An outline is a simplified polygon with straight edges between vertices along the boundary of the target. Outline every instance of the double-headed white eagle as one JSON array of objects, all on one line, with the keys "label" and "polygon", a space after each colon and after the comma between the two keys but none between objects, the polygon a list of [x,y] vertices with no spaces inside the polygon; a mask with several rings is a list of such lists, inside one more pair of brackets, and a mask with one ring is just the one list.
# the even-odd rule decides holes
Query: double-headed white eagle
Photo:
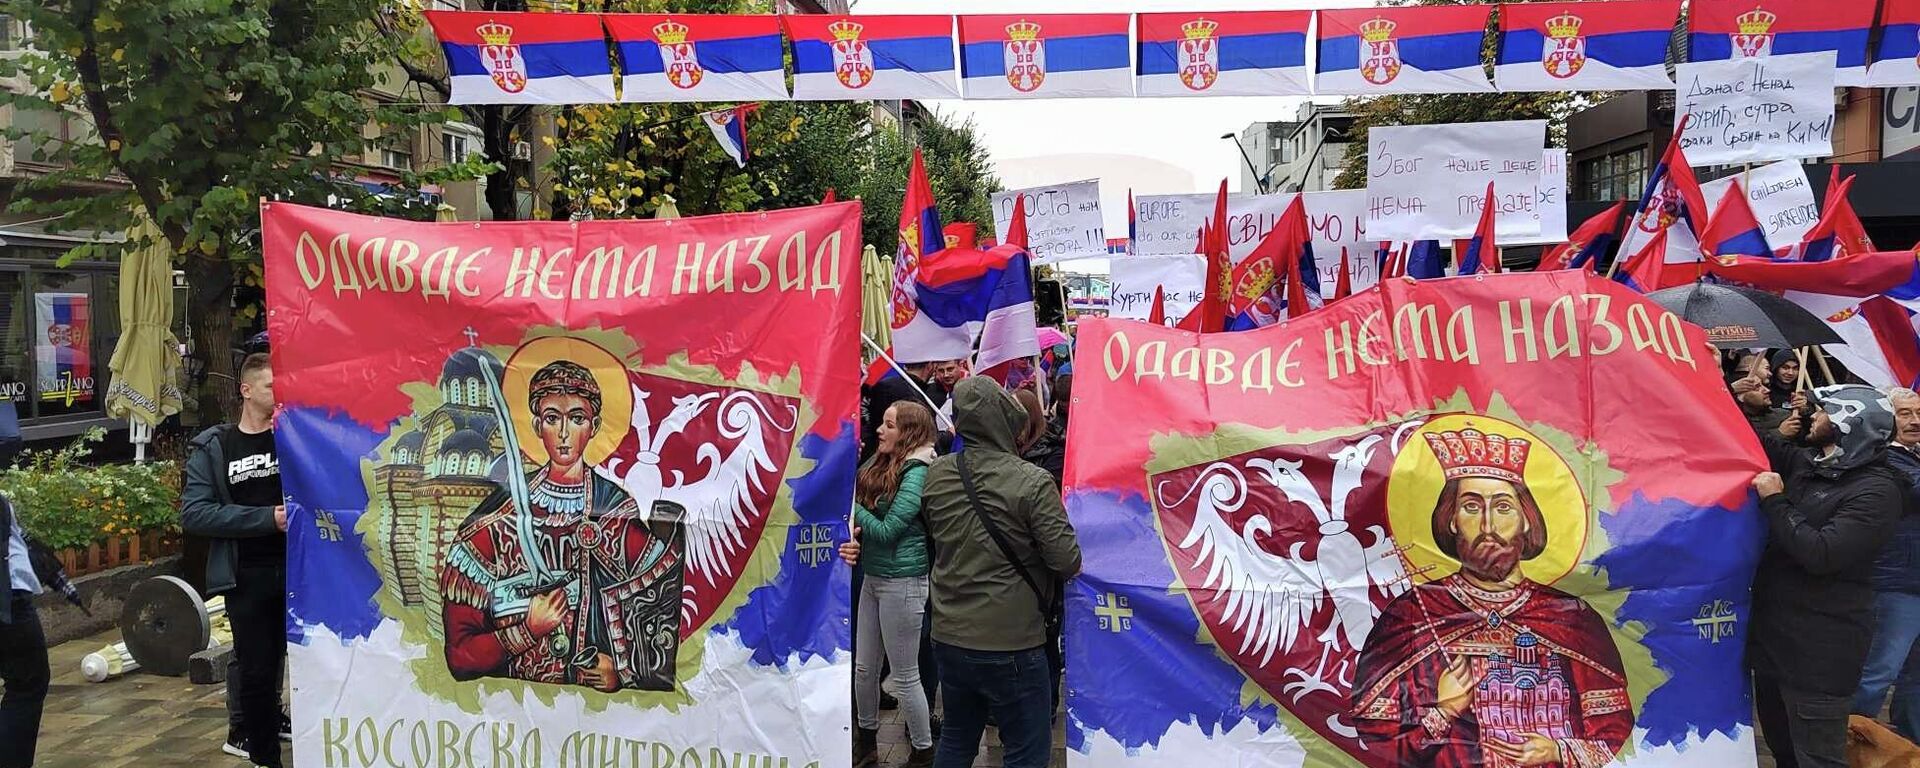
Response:
[{"label": "double-headed white eagle", "polygon": [[1157,490],[1163,507],[1184,502],[1197,489],[1200,493],[1191,529],[1176,546],[1194,557],[1195,568],[1206,573],[1195,600],[1223,604],[1230,631],[1240,636],[1238,654],[1258,656],[1258,665],[1265,668],[1279,651],[1292,650],[1323,605],[1332,602],[1332,619],[1317,638],[1323,649],[1317,670],[1288,669],[1285,676],[1298,679],[1283,686],[1297,701],[1315,689],[1339,693],[1350,687],[1351,658],[1332,663],[1335,651],[1358,651],[1380,613],[1374,598],[1388,599],[1405,591],[1407,580],[1393,541],[1380,525],[1366,528],[1371,542],[1364,545],[1346,520],[1348,496],[1359,487],[1381,436],[1372,435],[1329,454],[1335,463],[1330,496],[1325,500],[1301,471],[1302,462],[1279,459],[1249,459],[1243,466],[1311,511],[1318,523],[1316,532],[1296,540],[1278,542],[1287,554],[1275,555],[1263,544],[1275,536],[1274,510],[1254,511],[1237,532],[1224,514],[1238,512],[1250,497],[1243,468],[1225,461],[1210,464],[1183,498],[1167,499],[1162,482]]},{"label": "double-headed white eagle", "polygon": [[[731,565],[742,549],[749,547],[748,532],[755,515],[753,494],[766,492],[768,474],[781,468],[766,439],[768,431],[791,432],[797,427],[797,407],[786,405],[786,424],[776,420],[759,397],[747,391],[711,392],[673,398],[672,411],[655,425],[648,407],[651,394],[635,386],[632,427],[638,442],[638,454],[630,464],[621,458],[610,459],[596,471],[622,486],[634,500],[643,519],[652,514],[655,500],[677,503],[684,511],[685,556],[690,572],[682,591],[682,624],[693,621],[694,577],[700,577],[709,588],[734,575]],[[705,442],[696,449],[696,462],[707,471],[691,481],[681,469],[663,472],[660,457],[667,444],[696,420],[704,417],[716,401],[720,405],[713,413],[721,439],[739,441],[724,457],[717,442]]]}]

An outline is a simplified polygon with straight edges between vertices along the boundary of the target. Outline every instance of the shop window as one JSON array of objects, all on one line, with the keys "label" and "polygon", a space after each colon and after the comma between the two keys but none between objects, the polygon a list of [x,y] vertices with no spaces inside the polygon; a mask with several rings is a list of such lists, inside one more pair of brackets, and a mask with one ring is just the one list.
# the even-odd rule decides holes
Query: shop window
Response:
[{"label": "shop window", "polygon": [[23,301],[24,287],[24,272],[0,272],[0,397],[15,404],[19,417],[31,417],[34,412],[29,383],[31,377],[27,331],[30,321],[30,305]]}]

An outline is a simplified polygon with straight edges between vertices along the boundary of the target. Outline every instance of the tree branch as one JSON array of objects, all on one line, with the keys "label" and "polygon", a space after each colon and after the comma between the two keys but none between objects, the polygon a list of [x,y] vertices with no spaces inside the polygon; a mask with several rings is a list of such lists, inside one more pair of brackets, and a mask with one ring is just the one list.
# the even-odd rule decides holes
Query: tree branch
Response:
[{"label": "tree branch", "polygon": [[74,5],[68,19],[82,38],[79,54],[75,58],[75,67],[79,76],[83,101],[94,122],[96,131],[113,161],[113,166],[125,176],[153,220],[174,247],[175,252],[184,252],[187,230],[180,223],[164,221],[158,213],[165,200],[155,179],[128,167],[121,157],[124,143],[110,104],[106,97],[104,78],[100,63],[95,25],[99,10],[96,0],[84,0]]}]

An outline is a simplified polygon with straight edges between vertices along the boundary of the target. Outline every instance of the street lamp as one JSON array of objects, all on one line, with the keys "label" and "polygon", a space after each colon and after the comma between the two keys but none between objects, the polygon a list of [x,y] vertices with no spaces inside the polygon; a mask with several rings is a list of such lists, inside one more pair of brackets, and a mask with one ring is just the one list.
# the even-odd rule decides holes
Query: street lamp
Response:
[{"label": "street lamp", "polygon": [[1221,135],[1220,139],[1231,140],[1239,150],[1248,170],[1255,180],[1259,193],[1267,194],[1270,179],[1271,167],[1265,175],[1259,171],[1235,133],[1229,132]]}]

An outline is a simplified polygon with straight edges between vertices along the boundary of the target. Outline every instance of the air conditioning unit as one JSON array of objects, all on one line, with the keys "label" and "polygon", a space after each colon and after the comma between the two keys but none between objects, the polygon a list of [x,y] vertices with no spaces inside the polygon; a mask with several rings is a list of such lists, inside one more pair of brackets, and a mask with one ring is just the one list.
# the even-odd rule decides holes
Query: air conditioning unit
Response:
[{"label": "air conditioning unit", "polygon": [[530,161],[532,154],[532,147],[530,142],[526,141],[517,141],[513,143],[511,151],[511,159],[519,161]]}]

